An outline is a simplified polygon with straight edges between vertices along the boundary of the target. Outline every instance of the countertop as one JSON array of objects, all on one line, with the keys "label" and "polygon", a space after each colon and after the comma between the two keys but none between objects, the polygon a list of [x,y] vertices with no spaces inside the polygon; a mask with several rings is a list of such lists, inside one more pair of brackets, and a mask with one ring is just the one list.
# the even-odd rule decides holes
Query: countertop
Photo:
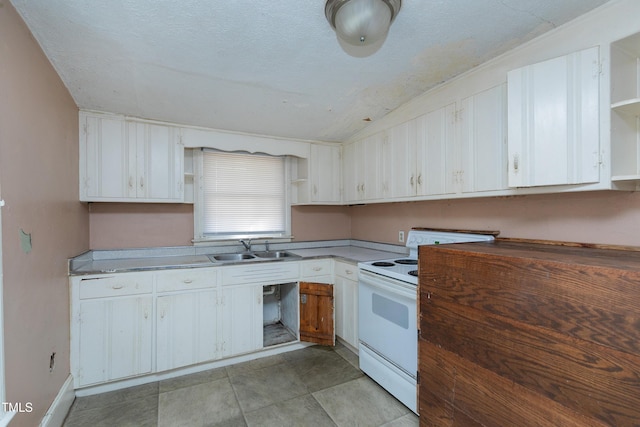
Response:
[{"label": "countertop", "polygon": [[284,250],[298,256],[289,258],[275,259],[260,259],[241,261],[217,262],[210,259],[209,254],[173,255],[167,255],[165,251],[150,249],[143,253],[131,253],[121,252],[124,256],[118,257],[119,255],[116,250],[113,258],[101,259],[98,253],[99,259],[94,259],[94,254],[90,252],[69,260],[69,276],[95,274],[174,269],[210,267],[271,262],[287,262],[329,257],[334,257],[352,263],[392,258],[406,253],[403,247],[358,241],[353,244],[340,244],[332,247],[325,242],[314,247],[312,243],[308,244],[304,247],[278,248],[276,250]]}]

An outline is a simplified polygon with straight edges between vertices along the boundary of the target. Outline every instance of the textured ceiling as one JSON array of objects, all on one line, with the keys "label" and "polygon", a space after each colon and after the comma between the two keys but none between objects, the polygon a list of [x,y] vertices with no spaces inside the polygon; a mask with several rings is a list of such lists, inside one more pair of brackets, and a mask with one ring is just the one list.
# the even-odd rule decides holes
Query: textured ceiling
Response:
[{"label": "textured ceiling", "polygon": [[311,140],[342,141],[412,98],[442,82],[606,2],[599,0],[405,0],[385,42],[374,52],[347,52],[338,42],[324,15],[324,0],[11,0],[68,88],[79,108],[127,114],[133,116],[235,131]]}]

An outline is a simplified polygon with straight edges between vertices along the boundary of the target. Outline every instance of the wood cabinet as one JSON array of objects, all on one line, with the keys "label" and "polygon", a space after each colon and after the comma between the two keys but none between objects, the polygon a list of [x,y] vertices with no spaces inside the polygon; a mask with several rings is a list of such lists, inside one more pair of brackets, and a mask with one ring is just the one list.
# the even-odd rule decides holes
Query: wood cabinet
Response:
[{"label": "wood cabinet", "polygon": [[157,202],[182,202],[184,197],[184,147],[181,142],[179,128],[175,127],[128,120],[121,116],[94,113],[80,112],[80,201]]},{"label": "wood cabinet", "polygon": [[508,117],[509,187],[546,186],[568,184],[595,183],[600,181],[600,141],[599,92],[600,70],[599,47],[593,47],[564,56],[512,70],[508,74]]},{"label": "wood cabinet", "polygon": [[358,269],[356,265],[340,261],[335,261],[334,273],[335,315],[335,325],[336,335],[349,345],[353,350],[357,351],[359,345],[358,342]]},{"label": "wood cabinet", "polygon": [[333,286],[328,284],[305,282],[300,282],[299,286],[300,304],[299,310],[300,316],[300,340],[324,345],[335,346],[334,314],[334,305]]},{"label": "wood cabinet", "polygon": [[145,374],[152,372],[153,315],[152,280],[149,274],[124,274],[120,275],[83,279],[78,281],[73,295],[76,302],[72,307],[72,373],[77,387],[86,386]]},{"label": "wood cabinet", "polygon": [[419,346],[419,409],[421,424],[449,426],[473,425],[518,426],[562,425],[636,425],[640,417],[640,381],[638,377],[640,362],[640,329],[636,326],[640,313],[640,252],[498,240],[493,243],[476,243],[419,247],[419,283],[420,319]]}]

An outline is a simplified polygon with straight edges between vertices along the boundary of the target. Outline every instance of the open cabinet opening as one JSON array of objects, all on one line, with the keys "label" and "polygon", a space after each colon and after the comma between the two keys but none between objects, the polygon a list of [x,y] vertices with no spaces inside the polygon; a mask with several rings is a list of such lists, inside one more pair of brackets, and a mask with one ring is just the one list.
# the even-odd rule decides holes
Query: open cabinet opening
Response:
[{"label": "open cabinet opening", "polygon": [[298,339],[298,325],[299,321],[298,310],[298,299],[297,282],[283,284],[263,286],[263,346],[267,347],[299,340]]}]

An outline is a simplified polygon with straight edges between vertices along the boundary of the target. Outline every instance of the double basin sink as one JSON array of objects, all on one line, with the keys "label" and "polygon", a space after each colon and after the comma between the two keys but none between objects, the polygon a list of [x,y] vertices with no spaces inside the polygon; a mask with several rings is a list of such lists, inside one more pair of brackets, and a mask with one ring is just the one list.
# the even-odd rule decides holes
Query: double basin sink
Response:
[{"label": "double basin sink", "polygon": [[265,251],[261,252],[253,252],[231,253],[212,255],[208,255],[212,262],[236,262],[247,261],[268,260],[292,258],[299,258],[301,257],[286,251]]}]

